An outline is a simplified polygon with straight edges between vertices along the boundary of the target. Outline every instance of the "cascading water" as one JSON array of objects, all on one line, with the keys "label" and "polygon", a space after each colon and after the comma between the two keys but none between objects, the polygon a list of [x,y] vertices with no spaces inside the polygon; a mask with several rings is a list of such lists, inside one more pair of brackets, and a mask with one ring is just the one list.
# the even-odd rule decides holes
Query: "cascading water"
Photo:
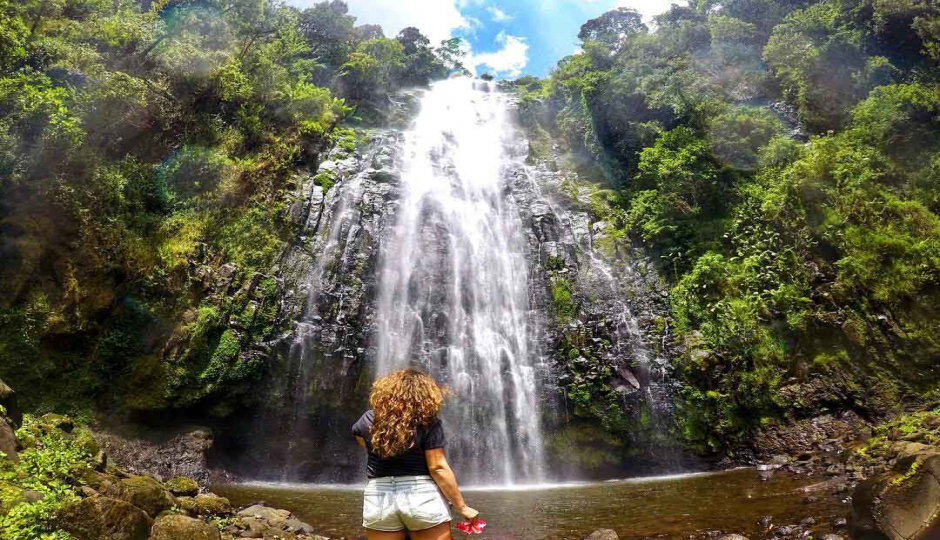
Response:
[{"label": "cascading water", "polygon": [[[596,358],[613,368],[608,384],[622,396],[624,412],[636,420],[630,443],[645,450],[650,462],[669,462],[661,448],[674,446],[667,440],[671,389],[663,347],[651,347],[639,320],[651,321],[660,311],[651,285],[657,276],[647,265],[636,271],[629,257],[601,255],[594,243],[605,234],[601,223],[594,223],[580,195],[559,189],[563,174],[528,158],[526,137],[512,125],[512,99],[483,82],[452,78],[419,93],[396,96],[393,118],[415,118],[409,129],[368,129],[354,151],[337,146],[298,188],[305,198],[293,218],[304,232],[278,267],[292,299],[281,306],[296,317],[293,331],[278,340],[271,377],[258,413],[227,433],[241,473],[247,477],[294,482],[351,482],[361,480],[364,457],[349,435],[349,428],[366,407],[371,380],[409,365],[424,369],[457,393],[444,410],[449,458],[464,482],[476,484],[529,484],[580,476],[579,466],[556,453],[567,444],[563,430],[573,412],[565,403],[565,386],[571,379],[568,362],[583,365]],[[565,282],[579,313],[571,319],[559,317],[553,286]],[[326,191],[313,180],[327,176],[336,182]],[[559,345],[569,338],[580,345],[562,350]],[[555,458],[549,475],[546,464],[548,453]]]},{"label": "cascading water", "polygon": [[397,223],[382,248],[375,327],[377,377],[407,366],[421,367],[451,386],[456,395],[443,414],[449,437],[448,452],[460,471],[476,483],[537,482],[542,476],[543,456],[538,376],[539,351],[532,350],[526,242],[522,222],[503,180],[505,168],[514,158],[508,150],[514,137],[504,96],[483,84],[460,78],[437,83],[423,97],[420,114],[406,137]]}]

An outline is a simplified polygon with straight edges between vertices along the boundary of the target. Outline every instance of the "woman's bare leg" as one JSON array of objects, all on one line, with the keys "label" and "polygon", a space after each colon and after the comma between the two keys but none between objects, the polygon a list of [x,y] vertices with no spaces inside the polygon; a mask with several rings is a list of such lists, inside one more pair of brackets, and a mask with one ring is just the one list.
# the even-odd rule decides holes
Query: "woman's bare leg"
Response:
[{"label": "woman's bare leg", "polygon": [[452,540],[450,522],[446,522],[431,528],[419,531],[411,531],[410,534],[412,540]]},{"label": "woman's bare leg", "polygon": [[367,538],[369,540],[404,540],[406,537],[407,531],[388,532],[365,529]]}]

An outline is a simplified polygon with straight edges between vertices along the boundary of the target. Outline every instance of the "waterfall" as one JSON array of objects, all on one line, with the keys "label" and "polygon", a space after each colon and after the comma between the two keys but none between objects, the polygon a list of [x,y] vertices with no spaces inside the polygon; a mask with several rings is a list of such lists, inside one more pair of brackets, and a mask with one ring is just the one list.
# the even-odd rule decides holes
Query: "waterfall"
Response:
[{"label": "waterfall", "polygon": [[450,386],[455,395],[442,413],[449,438],[448,453],[459,472],[473,483],[537,482],[542,476],[543,454],[537,368],[539,352],[532,346],[526,244],[523,224],[504,178],[505,169],[516,159],[510,150],[515,136],[508,113],[506,98],[485,84],[462,78],[438,82],[422,97],[420,113],[405,138],[396,223],[381,247],[375,322],[376,377],[404,367],[419,367]]}]

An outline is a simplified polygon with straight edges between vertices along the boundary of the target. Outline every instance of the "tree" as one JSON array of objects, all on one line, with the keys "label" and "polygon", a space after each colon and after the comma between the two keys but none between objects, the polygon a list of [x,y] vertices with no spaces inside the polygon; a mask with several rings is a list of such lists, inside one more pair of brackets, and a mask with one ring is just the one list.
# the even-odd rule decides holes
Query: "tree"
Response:
[{"label": "tree", "polygon": [[430,46],[430,40],[422,34],[417,28],[411,27],[402,30],[395,39],[402,46],[405,57],[404,64],[399,77],[400,83],[406,86],[425,86],[432,81],[446,77],[448,69],[446,65]]},{"label": "tree", "polygon": [[367,24],[355,27],[356,38],[359,42],[382,38],[385,38],[384,32],[380,24]]},{"label": "tree", "polygon": [[407,27],[400,31],[396,39],[403,46],[405,55],[410,56],[422,51],[430,49],[430,40],[426,37],[416,27]]},{"label": "tree", "polygon": [[457,70],[469,76],[469,72],[461,61],[466,55],[466,51],[462,49],[462,39],[457,37],[442,41],[440,46],[435,50],[435,54],[438,58],[448,70]]},{"label": "tree", "polygon": [[310,46],[312,55],[325,64],[333,68],[337,68],[343,64],[354,49],[356,41],[355,22],[356,18],[348,14],[348,7],[346,3],[340,0],[328,0],[320,3],[301,12],[298,24],[301,32]]},{"label": "tree", "polygon": [[344,86],[347,95],[354,99],[374,102],[383,94],[388,91],[397,80],[404,65],[404,47],[396,40],[382,38],[361,43],[340,70],[339,80]]},{"label": "tree", "polygon": [[582,42],[597,41],[605,44],[615,51],[619,50],[623,39],[634,34],[645,33],[649,30],[642,21],[642,17],[636,10],[621,7],[607,12],[599,17],[588,21],[581,27],[578,37]]}]

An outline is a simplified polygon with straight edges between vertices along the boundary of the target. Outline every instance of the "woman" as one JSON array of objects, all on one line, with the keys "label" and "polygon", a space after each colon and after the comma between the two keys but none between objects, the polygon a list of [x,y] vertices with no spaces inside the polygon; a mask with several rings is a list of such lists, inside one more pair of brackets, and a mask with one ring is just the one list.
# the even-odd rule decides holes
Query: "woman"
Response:
[{"label": "woman", "polygon": [[368,483],[364,493],[363,524],[369,540],[403,540],[409,533],[412,540],[450,540],[451,515],[444,496],[464,519],[475,520],[480,513],[466,505],[457,485],[456,479],[444,456],[445,437],[442,424],[438,416],[446,391],[426,374],[416,370],[406,369],[391,374],[375,382],[370,398],[372,409],[364,414],[353,427],[353,434],[359,443],[368,450]]}]

